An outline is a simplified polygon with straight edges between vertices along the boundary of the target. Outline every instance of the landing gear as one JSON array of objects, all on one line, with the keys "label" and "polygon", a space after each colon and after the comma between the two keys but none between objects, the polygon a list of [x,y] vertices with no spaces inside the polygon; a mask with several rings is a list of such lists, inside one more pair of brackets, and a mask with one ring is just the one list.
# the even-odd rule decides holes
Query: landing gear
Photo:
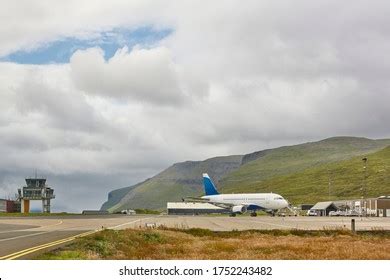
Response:
[{"label": "landing gear", "polygon": [[230,216],[231,217],[235,217],[236,215],[236,213],[230,213],[229,217]]},{"label": "landing gear", "polygon": [[255,212],[251,212],[250,215],[252,217],[256,217],[257,215],[257,213]]}]

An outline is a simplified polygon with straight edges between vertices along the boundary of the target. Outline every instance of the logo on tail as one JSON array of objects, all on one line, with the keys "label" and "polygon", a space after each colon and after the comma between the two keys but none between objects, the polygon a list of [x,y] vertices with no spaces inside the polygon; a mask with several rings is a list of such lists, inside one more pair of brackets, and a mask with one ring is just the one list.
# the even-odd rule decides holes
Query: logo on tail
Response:
[{"label": "logo on tail", "polygon": [[205,194],[208,195],[217,195],[219,194],[215,186],[207,173],[204,173],[203,175],[203,179]]}]

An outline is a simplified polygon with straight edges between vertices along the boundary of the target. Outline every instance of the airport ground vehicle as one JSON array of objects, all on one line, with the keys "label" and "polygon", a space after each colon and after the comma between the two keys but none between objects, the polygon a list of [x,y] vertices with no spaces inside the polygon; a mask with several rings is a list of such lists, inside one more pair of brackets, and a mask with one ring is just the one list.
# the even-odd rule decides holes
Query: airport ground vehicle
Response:
[{"label": "airport ground vehicle", "polygon": [[345,211],[342,211],[338,210],[336,211],[331,211],[329,212],[329,216],[345,216]]},{"label": "airport ground vehicle", "polygon": [[307,216],[318,216],[318,213],[314,210],[308,210],[307,212]]}]

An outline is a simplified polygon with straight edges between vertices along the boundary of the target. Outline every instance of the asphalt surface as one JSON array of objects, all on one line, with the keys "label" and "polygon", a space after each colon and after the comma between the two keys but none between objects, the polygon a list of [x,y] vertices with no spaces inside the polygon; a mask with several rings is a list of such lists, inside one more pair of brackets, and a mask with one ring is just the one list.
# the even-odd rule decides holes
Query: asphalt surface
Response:
[{"label": "asphalt surface", "polygon": [[87,216],[77,215],[75,216],[19,217],[0,217],[0,259],[8,259],[13,254],[17,254],[17,259],[31,258],[37,251],[37,246],[41,246],[46,247],[45,244],[50,244],[56,241],[61,241],[61,243],[42,249],[46,249],[65,244],[71,241],[66,239],[85,233],[92,233],[103,228],[120,228],[130,226],[136,222],[140,222],[149,217],[137,216],[112,215],[102,216]]},{"label": "asphalt surface", "polygon": [[[72,241],[74,237],[83,234],[90,234],[103,228],[121,229],[128,228],[139,228],[163,226],[182,229],[198,227],[218,231],[257,229],[286,229],[317,230],[351,228],[351,217],[278,217],[260,216],[256,217],[242,216],[233,217],[223,216],[177,216],[155,215],[136,215],[132,216],[122,215],[113,215],[91,216],[76,215],[74,216],[8,217],[0,217],[0,259],[28,259],[38,252],[55,248]],[[365,218],[355,217],[357,230],[390,230],[390,218]]]}]

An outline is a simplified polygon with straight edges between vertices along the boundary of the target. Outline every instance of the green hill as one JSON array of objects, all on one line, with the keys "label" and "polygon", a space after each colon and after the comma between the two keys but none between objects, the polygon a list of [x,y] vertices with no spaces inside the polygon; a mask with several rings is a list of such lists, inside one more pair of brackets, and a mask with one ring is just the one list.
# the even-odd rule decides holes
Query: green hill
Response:
[{"label": "green hill", "polygon": [[[202,188],[202,173],[206,172],[210,172],[210,176],[218,180],[226,174],[238,168],[241,164],[242,156],[234,156],[218,157],[205,160],[206,161],[188,161],[181,163],[177,163],[155,176],[135,186],[112,191],[107,202],[103,204],[102,209],[112,211],[116,211],[130,208],[135,209],[139,208],[162,209],[166,207],[166,201],[181,201],[182,197],[200,195]],[[128,192],[123,195],[126,190]]]},{"label": "green hill", "polygon": [[[368,158],[367,165],[366,182],[363,165],[362,156],[357,156],[347,160],[332,162],[308,168],[304,170],[287,175],[278,176],[260,181],[252,182],[246,180],[245,183],[241,181],[239,187],[239,192],[274,192],[280,194],[286,198],[292,203],[314,203],[320,201],[346,199],[350,198],[369,197],[377,197],[381,195],[390,195],[390,146],[377,152],[364,155]],[[223,191],[227,193],[238,191],[231,183],[223,187]],[[229,174],[229,177],[233,175]]]},{"label": "green hill", "polygon": [[[238,169],[230,173],[221,180],[220,185],[223,189],[223,191],[232,190],[236,188],[249,190],[247,186],[254,186],[259,183],[270,178],[295,173],[313,167],[322,165],[331,162],[335,162],[351,158],[355,156],[371,153],[379,150],[390,144],[390,140],[372,140],[364,138],[348,137],[335,137],[320,141],[291,146],[282,147],[270,150],[263,151],[261,156],[256,159],[244,164]],[[243,157],[243,161],[252,155],[250,154]]]},{"label": "green hill", "polygon": [[[108,201],[101,207],[110,211],[116,211],[129,208],[165,209],[167,201],[180,201],[181,197],[203,195],[202,178],[202,173],[207,172],[218,185],[219,189],[224,193],[253,192],[271,191],[279,193],[294,203],[311,202],[328,199],[328,187],[329,177],[331,177],[331,193],[333,198],[356,197],[359,193],[362,177],[362,168],[361,156],[370,154],[369,159],[369,177],[367,181],[367,186],[378,188],[378,194],[383,194],[387,189],[383,184],[389,184],[388,178],[389,174],[388,161],[380,159],[386,155],[386,150],[379,151],[390,145],[390,139],[380,140],[352,137],[335,137],[320,141],[265,150],[245,155],[230,156],[213,158],[202,161],[189,161],[175,164],[152,178],[131,187],[124,188],[110,192]],[[385,171],[373,173],[376,169]],[[384,182],[377,187],[376,182]],[[375,193],[367,191],[367,195]]]},{"label": "green hill", "polygon": [[111,191],[108,195],[108,199],[101,207],[101,209],[106,210],[118,204],[122,199],[127,194],[133,189],[145,182],[142,182],[135,185],[118,189]]}]

